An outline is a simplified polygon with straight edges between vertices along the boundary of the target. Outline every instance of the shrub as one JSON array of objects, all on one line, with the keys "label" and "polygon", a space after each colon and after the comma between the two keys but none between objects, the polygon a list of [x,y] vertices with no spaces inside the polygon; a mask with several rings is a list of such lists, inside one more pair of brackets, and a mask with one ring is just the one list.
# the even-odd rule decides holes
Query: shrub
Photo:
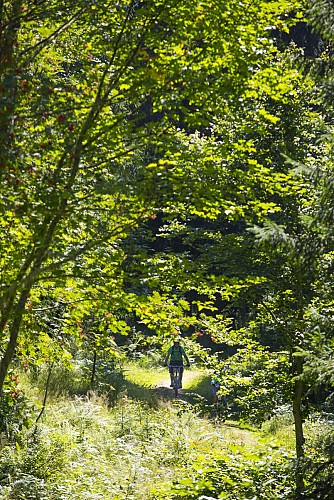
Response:
[{"label": "shrub", "polygon": [[45,480],[55,475],[64,468],[68,461],[66,451],[66,442],[61,435],[53,434],[46,436],[38,436],[34,435],[30,440],[26,440],[23,445],[16,443],[15,446],[8,446],[3,449],[0,460],[0,473],[4,479],[5,476],[14,478],[21,475],[29,476]]},{"label": "shrub", "polygon": [[193,463],[192,467],[178,473],[178,479],[174,481],[171,487],[166,486],[151,497],[157,500],[164,499],[204,500],[205,498],[212,499],[244,500],[252,498],[265,500],[293,498],[293,478],[289,466],[289,462],[284,455],[276,456],[247,453],[240,446],[239,451],[235,445],[224,454],[217,454],[210,457],[201,457]]},{"label": "shrub", "polygon": [[305,495],[305,499],[310,500],[333,500],[334,484],[334,426],[333,415],[328,415],[332,419],[321,420],[312,424],[315,428],[311,439],[309,457],[305,465],[305,474],[308,480],[308,486]]},{"label": "shrub", "polygon": [[50,498],[48,490],[44,480],[39,479],[29,475],[22,474],[18,478],[13,480],[8,486],[0,486],[0,490],[1,498],[8,500],[46,500]]},{"label": "shrub", "polygon": [[27,429],[34,423],[34,415],[36,410],[33,404],[27,399],[23,390],[18,387],[19,378],[11,373],[10,378],[5,381],[3,394],[0,400],[0,412],[1,416],[0,423],[0,429],[1,445],[10,442],[20,441],[22,437],[22,430]]},{"label": "shrub", "polygon": [[[110,402],[115,401],[124,387],[124,378],[122,369],[109,364],[103,360],[99,360],[96,366],[96,375],[94,384],[91,383],[91,364],[88,360],[74,359],[71,369],[60,364],[57,364],[53,366],[48,386],[48,391],[51,396],[57,397],[66,395],[70,396],[77,395],[86,395],[92,389],[101,393],[108,394]],[[46,383],[49,372],[49,367],[44,365],[30,374],[30,380],[41,392],[45,391]]]}]

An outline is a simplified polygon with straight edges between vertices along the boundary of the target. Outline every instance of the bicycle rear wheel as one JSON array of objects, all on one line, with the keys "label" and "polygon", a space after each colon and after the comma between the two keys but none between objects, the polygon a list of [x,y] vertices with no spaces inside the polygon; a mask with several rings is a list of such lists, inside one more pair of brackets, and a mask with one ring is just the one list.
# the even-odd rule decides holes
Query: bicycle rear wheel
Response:
[{"label": "bicycle rear wheel", "polygon": [[173,380],[173,386],[175,397],[177,397],[180,385],[180,376],[178,371],[176,370],[175,369]]}]

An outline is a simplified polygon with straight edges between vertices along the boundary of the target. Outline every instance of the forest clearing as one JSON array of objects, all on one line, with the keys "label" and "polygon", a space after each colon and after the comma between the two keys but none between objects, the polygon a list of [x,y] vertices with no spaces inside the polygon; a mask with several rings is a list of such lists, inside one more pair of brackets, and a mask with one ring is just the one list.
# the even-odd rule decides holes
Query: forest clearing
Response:
[{"label": "forest clearing", "polygon": [[[265,499],[292,498],[294,487],[292,468],[295,455],[293,421],[287,409],[266,422],[260,427],[242,423],[225,416],[221,418],[214,411],[208,370],[188,370],[184,377],[184,385],[179,398],[175,398],[165,368],[153,365],[148,362],[133,362],[124,366],[124,372],[113,372],[113,387],[105,379],[103,392],[89,390],[85,396],[79,394],[86,382],[78,379],[79,372],[71,373],[57,369],[49,380],[45,372],[39,379],[22,377],[21,389],[31,403],[17,401],[17,406],[22,405],[19,413],[13,408],[2,437],[1,479],[0,499],[49,499],[76,500],[93,499],[118,500],[217,499],[224,498],[234,500],[254,498]],[[306,423],[305,430],[310,447],[315,446],[327,435],[332,434],[333,424],[310,420]],[[45,383],[48,379],[48,398],[45,400]],[[8,444],[13,438],[17,444],[14,450]],[[43,402],[43,417],[38,420]],[[21,417],[31,421],[23,423]]]},{"label": "forest clearing", "polygon": [[[1,498],[50,499],[129,499],[227,498],[236,499],[253,497],[260,494],[259,498],[273,498],[277,494],[291,491],[291,485],[283,485],[280,478],[270,481],[272,469],[281,466],[285,457],[293,455],[293,432],[291,424],[286,420],[281,428],[266,431],[252,430],[233,421],[221,422],[212,419],[209,400],[205,400],[207,411],[197,407],[187,402],[187,393],[199,387],[192,381],[203,380],[203,372],[188,372],[180,399],[176,401],[170,388],[162,393],[158,390],[168,384],[168,378],[163,378],[164,372],[133,365],[127,367],[128,378],[124,380],[116,402],[110,406],[106,396],[93,392],[86,396],[66,397],[60,393],[70,385],[68,381],[57,387],[58,382],[54,381],[42,422],[18,441],[15,451],[5,447],[1,463],[2,478],[10,476],[10,485],[1,488]],[[211,398],[210,379],[206,373],[200,392]],[[265,480],[273,483],[266,493]],[[152,374],[158,384],[152,386]],[[31,395],[38,394],[35,387]]]}]

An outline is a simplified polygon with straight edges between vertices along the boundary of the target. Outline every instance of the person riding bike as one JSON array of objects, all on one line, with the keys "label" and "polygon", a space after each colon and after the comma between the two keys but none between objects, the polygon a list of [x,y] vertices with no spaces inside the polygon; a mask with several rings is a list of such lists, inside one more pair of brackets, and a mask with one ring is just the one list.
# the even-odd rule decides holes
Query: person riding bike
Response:
[{"label": "person riding bike", "polygon": [[218,401],[218,394],[217,394],[220,388],[220,376],[217,370],[215,370],[212,375],[211,380],[211,384],[213,399],[213,404],[216,404]]},{"label": "person riding bike", "polygon": [[185,359],[189,368],[190,364],[187,354],[184,349],[180,344],[180,339],[179,337],[174,340],[174,344],[169,348],[166,356],[164,362],[164,366],[167,366],[169,357],[170,358],[169,365],[169,370],[171,382],[170,383],[170,387],[173,387],[173,367],[175,366],[180,367],[180,386],[182,389],[182,381],[184,365],[183,364],[183,359]]}]

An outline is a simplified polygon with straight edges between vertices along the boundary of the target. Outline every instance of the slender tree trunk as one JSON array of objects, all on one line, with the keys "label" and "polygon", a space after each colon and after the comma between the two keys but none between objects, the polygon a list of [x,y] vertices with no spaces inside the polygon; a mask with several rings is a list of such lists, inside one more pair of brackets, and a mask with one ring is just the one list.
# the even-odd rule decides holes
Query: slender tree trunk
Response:
[{"label": "slender tree trunk", "polygon": [[14,119],[16,103],[16,96],[18,76],[18,69],[17,64],[14,60],[15,56],[15,48],[17,45],[17,33],[20,26],[20,20],[22,0],[13,0],[8,8],[8,12],[7,16],[4,15],[5,9],[2,1],[0,5],[0,69],[0,94],[1,100],[0,123],[0,176],[2,176],[5,168],[10,161],[10,152],[14,137]]},{"label": "slender tree trunk", "polygon": [[97,354],[96,349],[94,352],[93,364],[91,378],[91,386],[93,386],[95,381],[96,370]]},{"label": "slender tree trunk", "polygon": [[21,293],[17,304],[14,310],[15,316],[10,330],[10,334],[9,341],[7,345],[3,356],[0,363],[0,394],[2,394],[4,382],[11,362],[14,356],[17,343],[18,335],[23,315],[25,309],[25,305],[30,292],[31,286],[24,289]]},{"label": "slender tree trunk", "polygon": [[49,368],[49,370],[45,388],[45,392],[42,406],[41,410],[35,422],[35,428],[33,434],[35,434],[37,430],[37,425],[45,410],[46,406],[47,399],[49,387],[51,376],[53,365],[53,363],[52,363]]},{"label": "slender tree trunk", "polygon": [[304,446],[305,438],[304,440],[303,421],[302,409],[303,389],[303,382],[300,377],[303,371],[303,367],[304,361],[302,357],[297,357],[295,363],[296,363],[295,370],[296,379],[294,385],[293,410],[295,433],[295,443],[297,460],[297,464],[295,480],[296,484],[296,498],[298,499],[302,498],[304,487],[303,460],[305,454],[304,451]]},{"label": "slender tree trunk", "polygon": [[[2,309],[0,313],[0,342],[2,342],[4,334],[5,327],[7,323],[10,316],[10,314],[12,310],[15,298],[15,295],[12,295],[9,299],[8,301]],[[1,304],[0,307],[1,309]]]}]

